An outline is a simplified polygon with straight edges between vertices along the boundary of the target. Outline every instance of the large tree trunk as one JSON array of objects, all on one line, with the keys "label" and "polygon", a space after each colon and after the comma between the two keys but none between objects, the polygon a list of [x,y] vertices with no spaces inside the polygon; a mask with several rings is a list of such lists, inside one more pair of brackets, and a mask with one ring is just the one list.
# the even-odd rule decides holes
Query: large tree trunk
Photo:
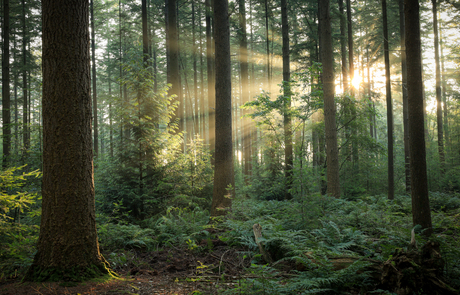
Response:
[{"label": "large tree trunk", "polygon": [[323,73],[322,77],[323,81],[324,116],[325,122],[326,151],[327,159],[327,191],[328,195],[338,198],[340,197],[339,165],[338,156],[337,138],[336,117],[336,108],[334,98],[335,92],[333,56],[331,23],[330,10],[330,0],[320,0],[320,20],[321,36],[320,43],[322,55]]},{"label": "large tree trunk", "polygon": [[407,70],[406,59],[405,36],[405,32],[404,9],[404,0],[399,0],[400,27],[401,43],[401,60],[402,82],[402,89],[403,111],[404,140],[405,176],[406,193],[410,194],[411,189],[410,176],[410,162],[409,139],[409,132],[408,127],[409,121],[408,112],[407,89]]},{"label": "large tree trunk", "polygon": [[90,51],[89,44],[89,2],[85,0],[70,0],[63,2],[42,0],[43,22],[43,120],[44,136],[42,202],[42,214],[37,253],[26,277],[29,280],[67,280],[84,279],[107,272],[106,266],[99,250],[96,229],[93,172],[93,159],[91,129]]},{"label": "large tree trunk", "polygon": [[388,147],[388,199],[394,199],[394,167],[393,144],[393,112],[391,92],[391,85],[390,68],[389,53],[387,19],[387,13],[386,0],[382,0],[383,24],[384,46],[385,71],[386,83],[386,92],[387,114],[387,125]]},{"label": "large tree trunk", "polygon": [[419,2],[416,0],[405,0],[404,4],[406,45],[407,57],[407,82],[409,114],[410,152],[411,186],[413,225],[419,224],[425,229],[424,233],[431,236],[432,230],[432,225],[427,183],[426,158],[425,138],[424,129],[424,114],[422,68],[421,43],[420,31]]},{"label": "large tree trunk", "polygon": [[9,50],[9,35],[10,31],[9,16],[9,0],[3,0],[3,14],[4,14],[2,31],[3,37],[2,72],[2,130],[3,152],[2,167],[7,167],[10,155],[11,145],[11,123],[10,100],[10,68],[9,59],[10,55]]},{"label": "large tree trunk", "polygon": [[[230,34],[228,10],[228,0],[215,0],[214,5],[215,24],[216,82],[216,100],[215,159],[214,185],[211,212],[211,216],[225,215],[228,209],[231,205],[231,197],[234,196],[234,174],[232,144],[232,115],[231,92],[231,71],[230,48]],[[227,190],[230,186],[232,190]]]},{"label": "large tree trunk", "polygon": [[436,113],[437,121],[437,130],[438,146],[438,150],[441,168],[441,172],[444,172],[445,166],[444,146],[443,133],[442,103],[441,82],[441,72],[440,65],[439,46],[438,26],[437,13],[437,0],[432,0],[433,25],[434,35],[434,43],[436,75],[436,91],[437,109]]},{"label": "large tree trunk", "polygon": [[284,126],[285,148],[285,199],[291,199],[292,197],[290,191],[292,187],[293,152],[292,135],[291,116],[290,112],[291,104],[290,72],[289,43],[289,30],[287,6],[287,0],[281,0],[282,29],[282,44],[283,66],[283,76],[284,108]]}]

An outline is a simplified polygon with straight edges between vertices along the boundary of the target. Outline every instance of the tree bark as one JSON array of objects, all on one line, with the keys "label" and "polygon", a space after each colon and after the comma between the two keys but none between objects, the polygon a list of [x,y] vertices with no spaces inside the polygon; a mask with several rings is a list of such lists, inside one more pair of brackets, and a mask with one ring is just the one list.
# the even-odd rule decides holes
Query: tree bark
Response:
[{"label": "tree bark", "polygon": [[10,14],[9,4],[9,0],[3,0],[3,15],[4,13],[2,32],[3,36],[2,72],[2,130],[3,152],[2,165],[4,168],[8,165],[11,149],[11,123],[10,100],[10,65],[9,60],[10,54],[9,47],[10,21],[9,12]]},{"label": "tree bark", "polygon": [[324,115],[325,123],[326,150],[327,160],[327,194],[334,197],[339,198],[340,194],[339,167],[337,140],[336,115],[336,108],[334,98],[335,93],[334,72],[334,67],[332,41],[332,36],[330,10],[330,0],[319,0],[320,8],[320,22],[321,36],[320,43],[322,56],[323,72],[322,76],[323,82]]},{"label": "tree bark", "polygon": [[43,125],[44,135],[42,205],[42,214],[37,253],[26,277],[27,280],[78,280],[85,279],[108,272],[105,262],[99,251],[96,229],[93,172],[93,159],[91,129],[92,110],[91,109],[89,27],[89,2],[85,0],[68,0],[64,2],[49,0],[42,0],[43,20]]},{"label": "tree bark", "polygon": [[384,46],[385,71],[386,83],[386,92],[387,114],[387,119],[388,153],[388,199],[394,199],[394,166],[393,143],[393,112],[391,92],[391,85],[390,68],[389,53],[388,34],[387,15],[387,11],[386,0],[382,0],[383,24]]},{"label": "tree bark", "polygon": [[[167,15],[166,19],[167,25],[167,31],[166,29],[167,37],[168,68],[167,79],[167,83],[172,85],[171,86],[169,93],[170,96],[175,96],[174,103],[181,103],[181,97],[180,95],[181,91],[181,87],[179,69],[179,45],[177,25],[177,0],[167,0],[166,5]],[[174,114],[171,119],[173,123],[179,120],[178,125],[178,132],[181,132],[183,130],[180,119],[184,116],[180,112],[181,108],[178,106]]]},{"label": "tree bark", "polygon": [[413,226],[419,224],[425,229],[424,233],[428,236],[432,234],[432,225],[427,182],[425,136],[423,91],[422,68],[421,43],[420,30],[419,2],[416,0],[405,0],[404,4],[406,45],[407,54],[407,83],[409,114],[410,152],[411,186]]},{"label": "tree bark", "polygon": [[409,132],[408,127],[409,121],[408,112],[407,89],[407,71],[406,58],[405,35],[404,7],[404,0],[399,0],[400,27],[401,43],[400,41],[401,49],[401,61],[402,83],[403,116],[404,138],[405,179],[406,193],[410,194],[411,190],[410,173],[410,162],[409,139]]},{"label": "tree bark", "polygon": [[[22,10],[23,14],[22,19],[23,38],[22,43],[23,65],[23,69],[22,73],[23,77],[23,145],[24,151],[30,150],[30,139],[29,122],[30,124],[29,115],[29,103],[28,105],[29,99],[28,89],[27,60],[27,52],[26,48],[27,44],[27,36],[26,19],[25,4],[24,0],[22,2]],[[23,159],[24,163],[26,155],[25,154]]]},{"label": "tree bark", "polygon": [[441,173],[443,173],[445,169],[444,141],[443,136],[443,127],[442,104],[441,81],[440,59],[439,50],[439,37],[438,30],[437,7],[437,0],[432,0],[433,25],[434,35],[434,51],[435,55],[436,81],[436,87],[435,85],[436,92],[437,110],[436,108],[437,128],[438,150],[440,162]]},{"label": "tree bark", "polygon": [[[211,211],[211,216],[215,216],[226,215],[228,207],[231,207],[231,199],[234,194],[234,176],[232,144],[232,115],[231,92],[231,71],[230,48],[230,34],[228,10],[228,0],[215,0],[214,4],[215,26],[216,81],[216,94],[215,149],[215,163],[214,182],[213,197]],[[227,190],[230,186],[231,190]]]},{"label": "tree bark", "polygon": [[214,64],[213,52],[212,24],[213,22],[212,7],[211,0],[206,0],[206,28],[207,50],[207,72],[208,104],[208,137],[209,147],[212,153],[215,149],[215,123],[216,117],[215,109],[216,105],[215,88],[215,77],[213,71],[213,62]]},{"label": "tree bark", "polygon": [[[239,0],[239,14],[240,36],[240,61],[241,83],[241,88],[242,96],[241,94],[242,104],[248,103],[249,99],[249,83],[248,54],[247,38],[246,21],[246,17],[245,0]],[[242,139],[243,154],[244,164],[244,168],[243,172],[246,177],[246,184],[250,183],[249,182],[249,177],[252,169],[251,164],[251,127],[250,129],[251,120],[245,117],[248,113],[246,110],[243,110]]]},{"label": "tree bark", "polygon": [[346,23],[346,17],[344,13],[344,9],[343,0],[338,0],[340,16],[340,28],[341,36],[340,40],[341,50],[341,59],[342,77],[343,93],[346,93],[348,90],[348,76],[347,65],[346,44],[346,35],[345,31]]},{"label": "tree bark", "polygon": [[290,70],[289,43],[289,26],[288,21],[287,0],[281,0],[282,29],[282,44],[283,66],[283,81],[284,103],[284,110],[283,114],[284,118],[285,155],[285,199],[291,199],[292,197],[290,191],[292,187],[293,152],[292,135],[291,116],[290,112],[291,104]]},{"label": "tree bark", "polygon": [[94,12],[94,1],[92,0],[90,2],[91,31],[91,44],[92,78],[92,85],[93,107],[93,132],[94,140],[93,138],[94,150],[94,155],[96,159],[99,153],[98,142],[98,128],[97,105],[97,82],[96,70],[95,47],[95,35]]}]

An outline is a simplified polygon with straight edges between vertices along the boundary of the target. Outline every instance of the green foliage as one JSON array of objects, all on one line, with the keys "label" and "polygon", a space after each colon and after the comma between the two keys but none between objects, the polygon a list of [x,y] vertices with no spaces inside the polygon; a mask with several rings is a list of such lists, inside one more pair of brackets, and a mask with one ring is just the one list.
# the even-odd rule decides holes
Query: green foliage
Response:
[{"label": "green foliage", "polygon": [[42,174],[37,170],[30,172],[19,174],[17,173],[27,166],[23,166],[19,167],[13,167],[0,171],[0,225],[6,221],[13,219],[7,214],[14,210],[18,210],[20,214],[25,212],[23,211],[36,202],[38,195],[36,192],[20,191],[26,183],[28,177],[33,177],[38,178]]},{"label": "green foliage", "polygon": [[121,249],[137,249],[152,250],[159,245],[155,235],[155,231],[152,229],[144,229],[137,225],[125,225],[109,223],[105,224],[98,223],[98,237],[101,248],[105,251],[115,251]]}]

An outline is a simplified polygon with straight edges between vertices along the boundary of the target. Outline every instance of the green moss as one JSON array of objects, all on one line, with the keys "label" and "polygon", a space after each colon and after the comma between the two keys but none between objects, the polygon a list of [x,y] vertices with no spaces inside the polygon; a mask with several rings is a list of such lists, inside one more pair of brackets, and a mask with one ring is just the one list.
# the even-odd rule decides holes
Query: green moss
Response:
[{"label": "green moss", "polygon": [[116,277],[117,275],[111,271],[106,263],[102,263],[98,266],[92,264],[88,267],[84,267],[76,266],[72,268],[68,269],[62,269],[54,267],[39,267],[33,264],[26,275],[23,280],[26,281],[30,281],[41,282],[45,281],[58,282],[81,282],[104,276],[109,275],[107,276]]}]

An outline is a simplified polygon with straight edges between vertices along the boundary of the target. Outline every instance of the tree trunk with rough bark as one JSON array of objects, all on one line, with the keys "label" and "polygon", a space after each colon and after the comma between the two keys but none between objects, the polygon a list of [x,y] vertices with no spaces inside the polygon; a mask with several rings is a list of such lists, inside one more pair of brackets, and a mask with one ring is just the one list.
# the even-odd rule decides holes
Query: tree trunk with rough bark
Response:
[{"label": "tree trunk with rough bark", "polygon": [[422,77],[422,65],[421,46],[420,27],[419,4],[418,0],[405,0],[404,4],[406,43],[407,56],[407,84],[409,113],[410,152],[411,186],[412,208],[413,222],[414,226],[418,224],[425,229],[424,234],[428,236],[432,234],[432,228],[431,215],[427,183],[426,156],[425,138],[423,82]]},{"label": "tree trunk with rough bark", "polygon": [[334,67],[332,41],[332,36],[330,10],[330,0],[322,0],[319,1],[321,37],[320,42],[322,56],[323,72],[322,78],[323,82],[324,117],[325,121],[326,152],[327,158],[327,194],[334,197],[339,198],[340,194],[339,168],[337,138],[336,115],[336,107],[334,99],[335,92],[334,73]]},{"label": "tree trunk with rough bark", "polygon": [[225,215],[231,206],[231,199],[234,195],[234,187],[235,189],[232,143],[232,127],[231,78],[230,41],[230,34],[228,8],[228,0],[214,0],[215,29],[216,77],[216,91],[215,152],[215,161],[214,180],[213,197],[211,211],[211,216],[216,216]]},{"label": "tree trunk with rough bark", "polygon": [[26,276],[26,280],[42,281],[47,280],[79,280],[91,278],[108,272],[107,266],[99,251],[96,227],[93,172],[93,159],[91,129],[90,49],[89,44],[89,0],[70,0],[63,2],[42,0],[43,20],[43,123],[44,137],[42,203],[42,214],[38,248],[33,263]]}]

